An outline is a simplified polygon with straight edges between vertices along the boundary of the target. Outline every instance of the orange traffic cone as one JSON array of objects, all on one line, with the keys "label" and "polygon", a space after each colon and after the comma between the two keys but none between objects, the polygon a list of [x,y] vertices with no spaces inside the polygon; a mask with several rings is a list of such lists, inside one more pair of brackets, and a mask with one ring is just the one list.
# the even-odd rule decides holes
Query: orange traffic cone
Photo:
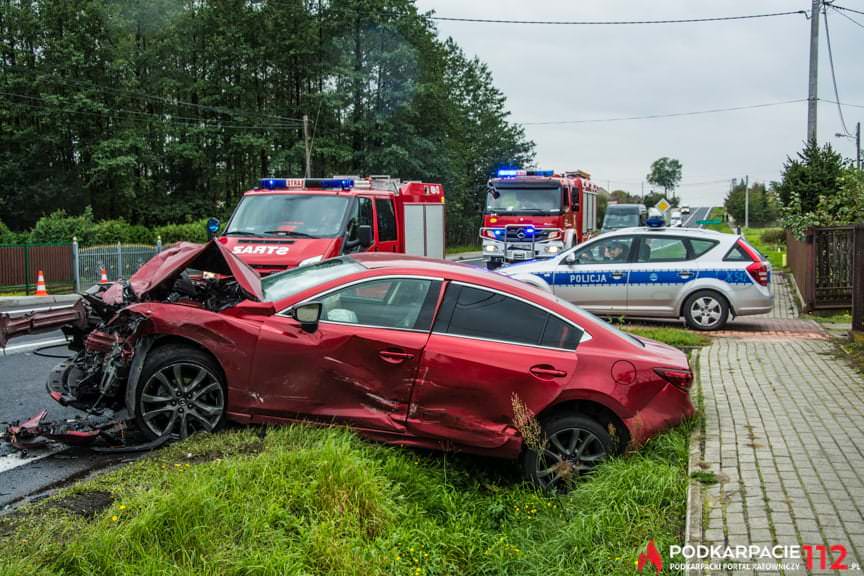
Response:
[{"label": "orange traffic cone", "polygon": [[38,272],[37,279],[36,296],[48,296],[46,285],[43,272],[40,269]]},{"label": "orange traffic cone", "polygon": [[101,275],[99,283],[101,284],[105,284],[109,283],[107,275],[107,271],[105,267],[101,267],[100,270]]}]

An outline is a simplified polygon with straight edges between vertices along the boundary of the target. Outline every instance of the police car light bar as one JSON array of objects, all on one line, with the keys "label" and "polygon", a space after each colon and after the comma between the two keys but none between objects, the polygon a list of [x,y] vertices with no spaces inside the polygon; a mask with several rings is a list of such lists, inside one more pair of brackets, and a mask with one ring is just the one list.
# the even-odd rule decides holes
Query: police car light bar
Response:
[{"label": "police car light bar", "polygon": [[505,177],[512,177],[523,176],[527,174],[525,170],[517,169],[501,169],[497,171],[497,176],[502,178]]},{"label": "police car light bar", "polygon": [[550,177],[554,176],[554,170],[531,170],[527,171],[527,176],[539,176]]},{"label": "police car light bar", "polygon": [[655,215],[657,216],[652,216],[647,219],[646,224],[648,227],[655,228],[661,228],[665,227],[666,223],[664,218],[660,215]]}]

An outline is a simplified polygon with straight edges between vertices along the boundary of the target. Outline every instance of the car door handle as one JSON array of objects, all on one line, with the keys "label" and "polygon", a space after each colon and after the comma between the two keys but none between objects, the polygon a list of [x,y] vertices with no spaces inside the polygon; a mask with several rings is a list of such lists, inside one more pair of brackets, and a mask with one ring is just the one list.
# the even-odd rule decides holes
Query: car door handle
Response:
[{"label": "car door handle", "polygon": [[686,271],[681,271],[679,272],[679,276],[683,278],[687,278],[691,276],[692,276],[692,272],[688,271],[684,270]]},{"label": "car door handle", "polygon": [[624,275],[624,273],[622,272],[612,272],[611,275],[612,278],[618,280],[616,279],[621,279]]},{"label": "car door handle", "polygon": [[405,352],[390,350],[381,350],[379,353],[379,357],[386,362],[392,364],[400,364],[406,361],[415,358],[413,354]]},{"label": "car door handle", "polygon": [[535,376],[542,379],[561,378],[566,377],[567,373],[566,371],[560,370],[548,364],[542,364],[531,367],[529,371]]}]

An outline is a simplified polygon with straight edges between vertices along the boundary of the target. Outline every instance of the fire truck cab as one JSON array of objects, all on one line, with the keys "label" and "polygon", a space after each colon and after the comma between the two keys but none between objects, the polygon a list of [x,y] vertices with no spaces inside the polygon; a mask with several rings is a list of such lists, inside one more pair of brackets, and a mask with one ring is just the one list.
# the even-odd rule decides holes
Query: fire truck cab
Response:
[{"label": "fire truck cab", "polygon": [[392,252],[440,258],[445,256],[445,239],[444,188],[440,184],[419,182],[401,182],[388,176],[372,176],[367,178],[337,177],[328,179],[276,178],[260,179],[258,187],[245,193],[218,240],[263,276],[344,254],[367,251],[374,252]]},{"label": "fire truck cab", "polygon": [[550,170],[506,170],[498,170],[497,177],[488,180],[486,201],[480,235],[482,240],[484,259],[489,269],[494,269],[505,263],[552,257],[588,238],[596,230],[597,188],[590,180],[590,175],[582,170],[560,174]]}]

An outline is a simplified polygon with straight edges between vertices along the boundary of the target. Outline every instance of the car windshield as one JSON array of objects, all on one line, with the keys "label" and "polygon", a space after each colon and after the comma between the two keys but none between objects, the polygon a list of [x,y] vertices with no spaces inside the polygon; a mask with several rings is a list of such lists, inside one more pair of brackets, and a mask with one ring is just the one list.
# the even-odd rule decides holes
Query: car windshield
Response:
[{"label": "car windshield", "polygon": [[487,193],[486,206],[486,212],[503,213],[518,213],[522,212],[533,213],[560,213],[562,206],[562,196],[559,186],[547,188],[524,188],[502,187],[497,189],[498,197],[496,198],[491,191]]},{"label": "car windshield", "polygon": [[229,235],[274,235],[321,238],[337,236],[341,233],[350,201],[349,198],[331,195],[301,194],[274,194],[260,195],[256,194],[244,197],[224,234]]},{"label": "car windshield", "polygon": [[261,280],[264,297],[264,301],[273,302],[292,296],[312,287],[364,270],[365,267],[348,257],[330,259],[326,261],[285,271],[280,273],[269,275]]},{"label": "car windshield", "polygon": [[608,209],[604,220],[603,227],[605,229],[612,229],[619,228],[634,227],[639,225],[639,217],[636,211],[629,210],[625,211],[621,210],[615,210],[611,209]]}]

